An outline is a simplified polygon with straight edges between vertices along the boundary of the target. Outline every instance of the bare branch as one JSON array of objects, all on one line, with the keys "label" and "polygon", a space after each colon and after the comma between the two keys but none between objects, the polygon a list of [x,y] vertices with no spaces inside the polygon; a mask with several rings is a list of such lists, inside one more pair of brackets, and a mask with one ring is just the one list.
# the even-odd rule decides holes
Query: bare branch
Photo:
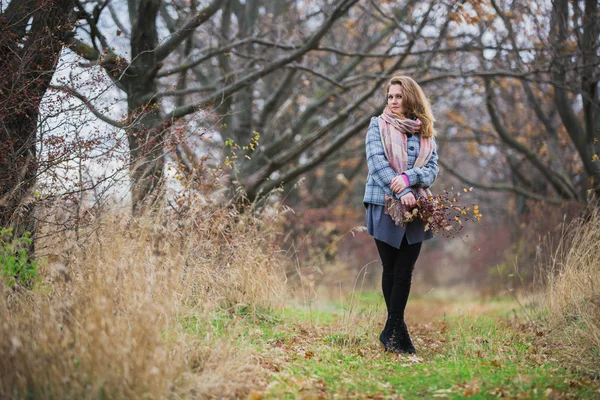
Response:
[{"label": "bare branch", "polygon": [[72,37],[67,40],[68,47],[77,54],[85,59],[89,61],[100,61],[100,54],[97,50],[86,44],[80,40]]},{"label": "bare branch", "polygon": [[211,4],[203,9],[192,19],[183,25],[180,30],[172,34],[167,40],[157,47],[155,52],[156,56],[156,61],[159,62],[165,58],[199,26],[211,18],[220,8],[224,0],[214,0]]},{"label": "bare branch", "polygon": [[[104,35],[100,31],[97,26],[96,21],[99,16],[93,16],[88,13],[85,9],[85,7],[81,4],[79,0],[74,0],[77,7],[82,15],[88,23],[90,28],[90,37],[92,44],[97,50],[94,38],[99,38],[103,50],[108,51],[110,47]],[[104,6],[96,6],[97,11],[99,14]],[[108,3],[104,3],[105,6]]]},{"label": "bare branch", "polygon": [[96,117],[105,122],[115,127],[120,128],[126,128],[126,125],[110,118],[98,111],[93,105],[90,100],[80,93],[73,89],[69,87],[64,86],[50,85],[49,88],[54,90],[63,92],[73,96],[79,99]]},{"label": "bare branch", "polygon": [[302,70],[321,78],[322,79],[343,90],[347,90],[347,88],[339,83],[323,74],[308,67],[298,64],[294,63],[283,67],[289,69],[293,69]]},{"label": "bare branch", "polygon": [[446,136],[436,135],[435,140],[438,142],[470,142],[472,141],[479,142],[480,139],[476,136],[462,137],[450,137]]},{"label": "bare branch", "polygon": [[112,18],[117,26],[123,34],[126,37],[130,37],[130,32],[128,31],[120,20],[111,2],[109,2],[108,7]]},{"label": "bare branch", "polygon": [[26,31],[27,23],[29,18],[35,11],[40,9],[41,6],[32,1],[26,0],[13,0],[8,3],[5,10],[1,13],[4,20],[3,26],[14,33],[18,37],[23,37]]},{"label": "bare branch", "polygon": [[66,42],[69,48],[77,54],[87,60],[98,64],[104,68],[107,74],[120,90],[127,92],[127,88],[125,84],[127,77],[124,73],[131,67],[129,62],[124,58],[117,55],[109,48],[107,55],[102,55],[93,48],[80,40],[73,37],[69,37]]},{"label": "bare branch", "polygon": [[284,93],[288,90],[292,83],[297,70],[289,70],[286,74],[278,88],[274,91],[272,95],[265,101],[265,104],[258,120],[258,125],[257,127],[259,132],[262,132],[262,127],[264,127],[268,117],[274,112],[283,93]]},{"label": "bare branch", "polygon": [[[261,191],[267,192],[280,185],[285,182],[290,182],[297,177],[310,170],[315,166],[323,162],[326,158],[337,150],[347,142],[352,137],[367,127],[371,118],[372,113],[367,113],[366,115],[354,124],[349,127],[340,134],[335,136],[334,140],[317,152],[307,161],[283,174],[277,179],[267,181],[261,188]],[[256,188],[258,186],[254,184],[252,187]],[[248,193],[252,195],[256,193]]]},{"label": "bare branch", "polygon": [[192,88],[183,89],[179,90],[168,90],[156,93],[143,98],[143,101],[148,101],[152,99],[157,99],[165,97],[178,96],[182,96],[190,94],[198,93],[203,92],[212,91],[216,89],[217,86],[211,85],[209,86],[204,86]]},{"label": "bare branch", "polygon": [[438,159],[438,163],[448,172],[467,185],[478,188],[491,191],[510,191],[531,199],[554,204],[562,204],[564,200],[557,198],[548,198],[515,186],[510,184],[490,184],[488,185],[477,182],[467,178],[453,169],[447,164],[440,159]]},{"label": "bare branch", "polygon": [[316,48],[323,37],[331,28],[335,22],[345,14],[358,0],[341,0],[329,17],[318,30],[307,42],[302,48],[289,55],[281,57],[272,63],[265,66],[259,70],[248,74],[197,103],[198,104],[189,105],[177,108],[170,113],[169,118],[179,118],[185,115],[192,113],[200,107],[206,106],[221,98],[225,98],[245,87],[253,82],[277,69],[298,59],[308,52]]},{"label": "bare branch", "polygon": [[[526,93],[528,99],[532,105],[535,112],[538,117],[543,124],[548,134],[549,140],[548,147],[551,163],[551,165],[557,169],[555,176],[558,182],[555,183],[554,186],[561,183],[559,192],[566,190],[571,198],[578,198],[579,196],[572,183],[567,177],[561,162],[558,158],[557,150],[558,146],[558,138],[556,130],[552,125],[550,120],[543,111],[540,104],[532,90],[529,82],[522,80],[521,83]],[[508,32],[512,47],[515,49],[517,59],[521,65],[525,64],[520,56],[514,32],[512,25],[506,16],[497,4],[495,0],[492,0],[491,3],[497,13],[501,18]]]},{"label": "bare branch", "polygon": [[245,38],[243,39],[237,40],[227,44],[227,45],[212,49],[204,49],[200,52],[211,50],[209,52],[197,59],[192,61],[191,60],[179,66],[157,74],[157,78],[168,76],[174,74],[193,68],[216,55],[221,54],[237,46],[250,42],[252,38]]},{"label": "bare branch", "polygon": [[496,110],[493,99],[493,94],[490,81],[486,78],[485,82],[486,92],[486,106],[494,128],[503,141],[511,147],[524,155],[539,171],[560,195],[567,199],[573,199],[577,197],[564,183],[561,178],[556,175],[553,170],[540,159],[537,154],[510,135],[504,127]]},{"label": "bare branch", "polygon": [[[568,93],[562,88],[556,87],[554,91],[554,98],[559,114],[564,125],[572,140],[580,154],[587,173],[593,175],[593,169],[587,159],[591,159],[591,155],[587,147],[585,137],[585,132],[569,103]],[[553,13],[552,17],[553,21],[551,33],[552,37],[551,40],[557,52],[565,45],[567,41],[568,21],[569,17],[568,12],[568,0],[557,0],[553,8]],[[565,73],[563,66],[559,62],[553,73],[553,79],[560,82],[566,81]]]},{"label": "bare branch", "polygon": [[[266,166],[253,174],[247,179],[245,186],[250,196],[254,195],[259,187],[270,174],[298,157],[307,149],[318,140],[347,119],[351,112],[368,100],[378,88],[385,78],[380,78],[354,102],[345,107],[337,116],[333,118],[325,124],[312,132],[292,148],[269,161]],[[426,25],[429,14],[433,7],[433,3],[425,14],[412,40],[407,52],[398,58],[395,63],[388,68],[383,75],[390,74],[401,66],[409,54],[418,34]],[[307,118],[306,114],[309,110],[306,110],[296,123],[282,137],[293,135],[296,130],[306,122]],[[310,110],[316,110],[318,103],[322,103],[328,99],[329,95],[323,97],[309,106]],[[269,149],[265,149],[265,154],[269,154]],[[278,139],[276,146],[280,141]]]}]

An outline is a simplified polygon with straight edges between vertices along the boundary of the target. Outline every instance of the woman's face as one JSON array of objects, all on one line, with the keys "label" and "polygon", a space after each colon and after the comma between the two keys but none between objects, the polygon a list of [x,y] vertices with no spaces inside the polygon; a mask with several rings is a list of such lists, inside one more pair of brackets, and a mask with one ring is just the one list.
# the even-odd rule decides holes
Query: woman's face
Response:
[{"label": "woman's face", "polygon": [[394,84],[390,86],[387,97],[387,104],[391,111],[397,114],[403,114],[404,112],[402,97],[403,97],[403,93],[401,85]]}]

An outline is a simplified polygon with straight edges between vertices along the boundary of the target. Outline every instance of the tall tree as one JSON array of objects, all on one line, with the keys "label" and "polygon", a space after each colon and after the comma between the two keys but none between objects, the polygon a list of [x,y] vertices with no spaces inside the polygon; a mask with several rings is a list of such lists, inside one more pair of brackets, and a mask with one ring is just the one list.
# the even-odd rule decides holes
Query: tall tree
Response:
[{"label": "tall tree", "polygon": [[[36,0],[11,0],[6,7],[0,10],[0,216],[0,227],[14,227],[14,236],[20,236],[25,232],[35,233],[33,192],[38,174],[38,165],[36,153],[37,140],[36,135],[40,103],[50,84],[66,37],[72,29],[70,17],[73,13],[74,0],[58,0],[51,2]],[[34,250],[32,245],[30,252]]]},{"label": "tall tree", "polygon": [[[218,112],[225,114],[234,112],[240,115],[231,129],[237,132],[243,131],[245,137],[251,137],[252,122],[250,118],[253,108],[252,83],[296,61],[315,48],[337,20],[344,16],[358,0],[338,0],[326,9],[324,21],[314,29],[301,46],[265,62],[251,61],[238,70],[228,70],[228,62],[221,58],[237,46],[250,52],[258,39],[253,30],[259,10],[259,2],[241,2],[233,0],[214,0],[195,13],[196,3],[174,2],[166,5],[157,0],[148,2],[128,1],[129,26],[124,25],[115,12],[110,13],[115,25],[129,30],[130,57],[119,55],[103,34],[100,22],[105,21],[104,3],[99,3],[91,10],[89,5],[78,3],[78,7],[86,18],[88,30],[80,30],[84,38],[71,40],[72,48],[80,55],[95,64],[100,64],[127,98],[128,116],[126,123],[109,121],[117,127],[126,129],[129,140],[132,184],[133,212],[142,212],[146,203],[153,204],[161,192],[166,157],[165,134],[175,121],[195,113],[200,109],[217,105]],[[207,30],[221,23],[223,29],[216,29],[224,36],[220,47],[215,48],[210,45],[181,52],[176,50],[186,46],[186,40],[194,35],[199,27],[210,21],[211,25]],[[200,82],[217,82],[212,91],[200,98],[191,95],[206,92],[205,88],[194,88],[195,82],[183,78],[188,71],[193,71]],[[214,74],[214,66],[209,62],[220,55],[224,73]],[[237,37],[230,36],[228,25],[234,16],[239,30]],[[200,44],[213,42],[210,34],[192,42]],[[171,77],[179,75],[177,90],[170,90]],[[173,60],[179,60],[178,53],[187,57],[182,64],[173,66]],[[232,96],[235,100],[233,112],[227,104]],[[181,158],[185,157],[185,152],[179,152]],[[176,108],[170,101],[174,97]],[[276,48],[276,44],[266,44]],[[220,16],[215,16],[220,9]],[[166,37],[164,27],[168,30]],[[190,87],[182,87],[189,83]]]},{"label": "tall tree", "polygon": [[[489,8],[479,4],[467,19],[480,28],[476,46],[480,49],[468,62],[478,66],[478,70],[446,71],[444,75],[467,78],[475,97],[470,101],[486,105],[465,116],[470,123],[447,124],[456,128],[468,129],[473,135],[476,147],[489,154],[489,148],[493,145],[494,157],[501,158],[505,173],[495,175],[507,183],[485,183],[484,179],[459,172],[445,160],[445,168],[471,186],[498,191],[512,191],[520,197],[557,204],[566,201],[586,201],[592,192],[598,200],[600,163],[598,157],[600,102],[598,91],[600,64],[599,52],[600,24],[596,1],[557,1],[550,3],[538,2],[531,8],[531,2],[516,0],[506,1],[492,0]],[[491,137],[481,138],[482,131]],[[491,165],[491,161],[482,160],[484,164]],[[482,176],[490,173],[481,171]]]}]

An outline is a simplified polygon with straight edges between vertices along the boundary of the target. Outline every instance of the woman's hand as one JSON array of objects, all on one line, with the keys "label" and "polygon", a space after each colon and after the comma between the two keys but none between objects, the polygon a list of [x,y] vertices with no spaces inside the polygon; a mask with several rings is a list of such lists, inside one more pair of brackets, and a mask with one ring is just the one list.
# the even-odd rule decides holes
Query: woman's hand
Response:
[{"label": "woman's hand", "polygon": [[407,187],[402,175],[399,175],[394,178],[393,178],[391,182],[390,187],[393,192],[398,194],[400,193]]},{"label": "woman's hand", "polygon": [[416,204],[416,199],[413,193],[411,192],[410,192],[405,195],[401,197],[401,203],[407,207],[412,208],[410,207],[414,207]]}]

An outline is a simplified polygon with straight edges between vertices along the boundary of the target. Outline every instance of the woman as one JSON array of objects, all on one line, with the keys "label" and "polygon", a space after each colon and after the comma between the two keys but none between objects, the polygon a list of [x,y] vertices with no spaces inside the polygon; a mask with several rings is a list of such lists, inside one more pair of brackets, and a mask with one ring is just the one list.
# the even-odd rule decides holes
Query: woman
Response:
[{"label": "woman", "polygon": [[410,290],[413,270],[423,241],[433,237],[430,231],[425,231],[423,221],[417,220],[404,224],[396,224],[388,214],[393,203],[409,209],[416,205],[419,191],[432,185],[438,173],[437,156],[434,138],[434,120],[430,105],[421,88],[412,78],[397,75],[391,79],[386,88],[387,106],[380,116],[372,118],[366,137],[366,153],[369,172],[363,201],[366,208],[367,230],[374,238],[383,267],[382,288],[388,315],[380,340],[388,352],[416,354],[404,320],[404,313]]}]

